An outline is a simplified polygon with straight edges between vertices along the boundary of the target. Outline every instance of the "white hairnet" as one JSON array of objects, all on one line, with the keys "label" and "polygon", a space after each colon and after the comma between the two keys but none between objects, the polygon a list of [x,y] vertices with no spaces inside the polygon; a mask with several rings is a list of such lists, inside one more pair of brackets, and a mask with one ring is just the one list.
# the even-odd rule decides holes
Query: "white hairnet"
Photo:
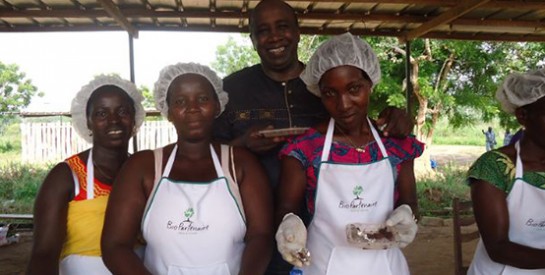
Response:
[{"label": "white hairnet", "polygon": [[197,63],[177,63],[179,64],[167,66],[161,70],[159,78],[155,84],[154,95],[155,103],[156,107],[164,117],[168,117],[168,105],[166,101],[167,92],[169,87],[173,81],[175,79],[179,76],[185,74],[197,74],[206,78],[213,87],[218,97],[221,108],[220,113],[223,112],[228,101],[228,94],[223,89],[223,83],[222,79],[218,77],[216,73],[208,67]]},{"label": "white hairnet", "polygon": [[135,116],[135,128],[133,134],[134,135],[142,124],[145,117],[145,112],[142,105],[143,97],[132,82],[123,79],[118,76],[112,75],[100,75],[91,80],[87,85],[83,86],[73,99],[71,105],[72,124],[76,132],[84,139],[88,142],[92,144],[92,131],[87,126],[87,117],[86,113],[87,103],[93,92],[103,86],[110,86],[108,85],[116,86],[123,90],[131,97],[134,102]]},{"label": "white hairnet", "polygon": [[523,74],[519,73],[513,73],[507,76],[496,92],[496,98],[501,104],[503,110],[508,113],[514,114],[515,110],[519,107],[530,104],[545,96],[545,69],[531,71]]},{"label": "white hairnet", "polygon": [[375,53],[369,44],[361,39],[349,33],[345,33],[334,37],[320,45],[310,59],[300,77],[305,83],[310,92],[320,97],[320,93],[318,85],[323,74],[330,69],[340,66],[348,65],[356,67],[364,71],[369,77],[374,87],[380,81],[381,75],[380,67],[378,59]]}]

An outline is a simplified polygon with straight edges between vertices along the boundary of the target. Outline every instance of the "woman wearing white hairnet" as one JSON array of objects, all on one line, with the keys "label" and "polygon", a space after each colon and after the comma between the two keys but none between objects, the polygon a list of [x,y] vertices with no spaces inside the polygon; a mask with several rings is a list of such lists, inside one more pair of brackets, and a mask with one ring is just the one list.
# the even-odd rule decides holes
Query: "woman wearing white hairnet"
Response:
[{"label": "woman wearing white hairnet", "polygon": [[[381,80],[378,59],[368,43],[347,33],[332,38],[320,46],[311,58],[301,76],[309,91],[319,96],[331,117],[330,121],[320,124],[288,142],[281,152],[282,168],[277,217],[281,221],[276,236],[278,250],[288,262],[303,268],[303,274],[409,274],[405,258],[399,248],[408,245],[415,237],[417,227],[413,214],[417,212],[417,204],[413,166],[413,160],[423,152],[423,144],[411,136],[401,139],[381,137],[369,119],[367,114],[372,88]],[[300,206],[304,200],[312,219],[308,227],[308,241],[306,228],[297,215],[301,215]],[[357,229],[362,230],[360,236],[370,241],[366,244],[357,242],[347,231],[347,226],[352,229],[348,232],[357,234]],[[372,227],[381,228],[385,239],[368,231]],[[305,246],[311,254],[306,254]]]},{"label": "woman wearing white hairnet", "polygon": [[[113,274],[263,274],[272,253],[272,200],[264,170],[254,156],[244,148],[236,148],[212,142],[212,127],[214,119],[222,112],[227,101],[227,95],[222,88],[222,80],[208,67],[192,63],[180,64],[163,68],[155,85],[154,94],[157,108],[175,127],[178,135],[176,143],[151,151],[141,151],[131,157],[120,173],[108,207],[102,241],[105,262]],[[143,263],[133,252],[131,245],[141,230],[147,245]]]},{"label": "woman wearing white hairnet", "polygon": [[81,89],[72,101],[71,110],[73,127],[80,136],[92,144],[92,148],[79,153],[56,165],[47,176],[42,185],[35,202],[34,219],[34,241],[27,274],[109,274],[101,259],[100,240],[107,201],[114,180],[123,163],[128,159],[128,142],[144,120],[145,113],[141,103],[143,97],[137,90],[134,84],[115,76],[99,76]]},{"label": "woman wearing white hairnet", "polygon": [[517,143],[484,153],[470,168],[468,175],[475,215],[481,236],[468,274],[492,275],[501,274],[545,274],[545,124],[545,69],[522,74],[516,73],[508,75],[495,94],[505,112],[515,115],[525,132]]}]

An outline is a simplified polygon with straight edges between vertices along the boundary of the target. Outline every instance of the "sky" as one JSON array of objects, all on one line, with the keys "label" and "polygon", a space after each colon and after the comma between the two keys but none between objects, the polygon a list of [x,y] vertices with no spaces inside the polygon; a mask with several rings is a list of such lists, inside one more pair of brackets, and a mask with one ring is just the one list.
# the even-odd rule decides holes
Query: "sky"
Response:
[{"label": "sky", "polygon": [[[71,100],[81,87],[86,84],[96,75],[103,73],[116,73],[130,81],[129,40],[127,32],[118,32],[54,32],[32,33],[0,33],[0,62],[7,64],[17,64],[21,70],[44,95],[42,98],[35,97],[26,111],[54,112],[63,111],[69,111]],[[235,33],[157,32],[141,31],[138,39],[134,39],[135,82],[138,87],[144,85],[152,89],[161,69],[166,66],[180,62],[196,62],[209,66],[214,59],[217,46],[225,43],[230,36],[236,39],[242,39],[240,35]]]}]

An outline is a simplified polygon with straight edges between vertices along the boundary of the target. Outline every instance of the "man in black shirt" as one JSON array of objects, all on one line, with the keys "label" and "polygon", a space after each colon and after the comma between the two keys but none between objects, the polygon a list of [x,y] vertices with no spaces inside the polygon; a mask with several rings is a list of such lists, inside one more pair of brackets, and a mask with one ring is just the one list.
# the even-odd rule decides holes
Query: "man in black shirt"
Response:
[{"label": "man in black shirt", "polygon": [[277,155],[285,138],[280,137],[272,138],[266,138],[258,134],[258,130],[294,127],[310,127],[320,120],[327,118],[327,114],[319,98],[307,91],[305,84],[298,78],[305,65],[298,60],[297,49],[300,36],[299,29],[295,12],[289,5],[281,1],[261,1],[250,14],[250,34],[252,42],[260,57],[261,63],[241,70],[232,74],[224,79],[224,89],[229,93],[229,102],[226,107],[226,111],[218,118],[215,127],[216,138],[229,142],[234,145],[244,146],[256,153],[267,171],[270,182],[274,188],[277,184],[279,179],[279,163]]}]

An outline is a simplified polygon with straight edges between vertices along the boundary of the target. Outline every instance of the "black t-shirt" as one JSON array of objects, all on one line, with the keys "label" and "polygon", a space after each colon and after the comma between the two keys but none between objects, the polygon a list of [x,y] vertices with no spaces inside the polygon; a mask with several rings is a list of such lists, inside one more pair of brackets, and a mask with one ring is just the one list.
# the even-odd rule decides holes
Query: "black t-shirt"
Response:
[{"label": "black t-shirt", "polygon": [[[234,73],[224,79],[224,89],[229,95],[229,100],[222,115],[216,119],[214,129],[214,137],[219,140],[230,141],[244,134],[249,128],[259,125],[272,125],[276,128],[297,127],[309,127],[327,118],[328,114],[322,104],[320,98],[307,91],[305,84],[299,77],[285,82],[278,82],[271,79],[263,72],[261,65],[257,64]],[[271,185],[276,186],[279,179],[280,166],[278,158],[279,147],[258,156],[267,171]]]}]

